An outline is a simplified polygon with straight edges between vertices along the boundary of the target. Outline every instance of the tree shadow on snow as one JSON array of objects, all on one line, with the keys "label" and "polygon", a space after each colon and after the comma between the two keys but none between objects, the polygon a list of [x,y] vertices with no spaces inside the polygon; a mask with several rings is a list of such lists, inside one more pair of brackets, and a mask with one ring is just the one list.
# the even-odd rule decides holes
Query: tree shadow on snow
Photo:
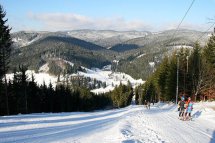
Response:
[{"label": "tree shadow on snow", "polygon": [[215,132],[214,130],[210,143],[215,143]]},{"label": "tree shadow on snow", "polygon": [[141,143],[141,141],[137,140],[126,140],[122,141],[122,143]]},{"label": "tree shadow on snow", "polygon": [[[121,109],[121,110],[108,111],[108,110],[104,112],[98,112],[94,114],[93,112],[79,112],[61,113],[56,113],[34,114],[30,114],[14,116],[5,116],[4,118],[0,118],[0,127],[10,127],[22,125],[31,125],[43,124],[58,123],[62,123],[74,121],[84,121],[92,119],[102,118],[122,113],[122,112],[126,111],[125,109]],[[16,121],[8,122],[2,122],[1,124],[1,121],[5,121],[9,119],[12,119]],[[79,117],[74,116],[72,115],[76,115]],[[29,118],[31,120],[26,120]],[[82,116],[82,114],[84,115],[86,116]],[[61,118],[57,118],[59,117],[63,117]],[[64,117],[68,117],[67,118],[63,118]],[[39,120],[36,120],[37,119]]]},{"label": "tree shadow on snow", "polygon": [[192,118],[197,118],[201,116],[202,112],[203,111],[196,111],[192,116],[194,117]]},{"label": "tree shadow on snow", "polygon": [[96,132],[96,130],[103,128],[105,130],[109,128],[110,127],[105,125],[109,125],[112,123],[116,122],[118,119],[118,117],[112,117],[107,119],[102,119],[94,121],[89,121],[81,123],[68,125],[62,125],[47,127],[36,128],[30,129],[24,129],[17,131],[9,131],[1,132],[0,137],[0,142],[5,140],[9,142],[15,142],[19,143],[26,142],[33,142],[31,141],[38,142],[48,142],[59,141],[63,139],[72,138],[80,134],[86,134],[93,130]]}]

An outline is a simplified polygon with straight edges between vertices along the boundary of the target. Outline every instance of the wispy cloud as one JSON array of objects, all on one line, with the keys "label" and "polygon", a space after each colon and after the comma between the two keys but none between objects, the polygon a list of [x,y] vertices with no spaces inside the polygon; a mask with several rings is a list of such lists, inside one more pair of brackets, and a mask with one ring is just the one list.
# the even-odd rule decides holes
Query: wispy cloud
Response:
[{"label": "wispy cloud", "polygon": [[[159,23],[160,24],[153,23],[149,23],[139,20],[127,20],[122,17],[118,17],[98,18],[94,18],[72,13],[28,13],[27,17],[32,21],[32,20],[35,22],[40,26],[36,26],[37,24],[34,24],[35,28],[31,28],[36,30],[55,31],[70,30],[85,29],[106,30],[117,30],[122,31],[129,30],[150,31],[161,31],[165,30],[176,29],[178,24],[177,22]],[[207,24],[202,25],[193,23],[184,22],[180,27],[180,29],[189,29],[202,31],[206,30]]]},{"label": "wispy cloud", "polygon": [[28,13],[28,18],[37,22],[41,22],[39,23],[43,25],[43,30],[55,31],[64,30],[84,29],[95,29],[102,30],[100,29],[119,30],[152,30],[152,26],[151,25],[139,20],[134,20],[130,21],[125,19],[121,17],[101,18],[93,18],[71,13],[41,13],[43,14]]},{"label": "wispy cloud", "polygon": [[[207,23],[203,24],[192,23],[188,22],[184,22],[179,28],[180,29],[187,29],[201,31],[205,31],[207,29],[208,25]],[[154,29],[155,31],[159,31],[168,30],[177,29],[178,25],[178,23],[176,22],[168,22],[170,23],[165,23],[155,26]]]}]

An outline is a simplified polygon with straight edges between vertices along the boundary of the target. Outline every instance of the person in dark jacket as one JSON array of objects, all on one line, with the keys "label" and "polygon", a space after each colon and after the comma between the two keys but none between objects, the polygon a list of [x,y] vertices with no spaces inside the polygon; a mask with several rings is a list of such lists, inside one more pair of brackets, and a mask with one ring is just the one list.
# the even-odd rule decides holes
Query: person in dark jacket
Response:
[{"label": "person in dark jacket", "polygon": [[178,102],[179,108],[179,119],[183,119],[184,114],[185,110],[185,101],[183,96],[182,96],[180,101]]}]

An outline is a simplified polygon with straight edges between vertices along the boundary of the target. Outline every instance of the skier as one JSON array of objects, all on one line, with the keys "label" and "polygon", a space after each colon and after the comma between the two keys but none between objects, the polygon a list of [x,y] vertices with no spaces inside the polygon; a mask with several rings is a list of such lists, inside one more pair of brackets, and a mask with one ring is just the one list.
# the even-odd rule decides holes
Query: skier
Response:
[{"label": "skier", "polygon": [[186,112],[184,118],[184,120],[192,120],[191,115],[191,113],[193,109],[193,102],[192,102],[190,97],[189,97],[187,102],[186,105],[187,103]]},{"label": "skier", "polygon": [[178,102],[179,108],[179,119],[183,119],[183,117],[185,109],[185,105],[184,96],[182,96],[181,99],[182,100]]},{"label": "skier", "polygon": [[147,106],[148,104],[148,109],[150,109],[150,101],[148,101]]},{"label": "skier", "polygon": [[147,110],[148,108],[147,101],[145,100],[144,104],[146,108]]}]

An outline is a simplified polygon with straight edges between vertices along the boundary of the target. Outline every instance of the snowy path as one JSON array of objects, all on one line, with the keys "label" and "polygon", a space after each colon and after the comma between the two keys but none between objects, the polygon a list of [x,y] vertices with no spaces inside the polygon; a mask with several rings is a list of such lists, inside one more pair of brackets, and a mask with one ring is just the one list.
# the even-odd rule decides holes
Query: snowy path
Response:
[{"label": "snowy path", "polygon": [[[152,108],[151,111],[146,112],[145,114],[148,119],[152,124],[153,128],[157,128],[157,130],[161,136],[166,136],[164,137],[168,138],[169,142],[178,143],[215,143],[215,120],[212,121],[205,119],[207,117],[203,118],[200,115],[202,111],[196,111],[194,110],[193,120],[191,121],[182,121],[177,119],[178,115],[178,113],[174,105],[172,108],[163,109],[157,110],[156,108]],[[213,120],[215,116],[213,111],[208,113],[213,113]]]},{"label": "snowy path", "polygon": [[130,106],[126,108],[105,111],[85,113],[81,112],[52,114],[36,114],[12,116],[4,117],[0,117],[0,142],[14,142],[18,143],[27,142],[47,142],[90,143],[117,143],[121,142],[126,143],[140,142],[149,143],[161,143],[165,142],[174,143],[215,143],[215,112],[212,110],[206,110],[207,108],[203,110],[201,106],[196,106],[195,114],[194,121],[184,121],[178,120],[175,106],[164,104],[165,105],[153,106],[150,110],[146,110],[143,106]]}]

